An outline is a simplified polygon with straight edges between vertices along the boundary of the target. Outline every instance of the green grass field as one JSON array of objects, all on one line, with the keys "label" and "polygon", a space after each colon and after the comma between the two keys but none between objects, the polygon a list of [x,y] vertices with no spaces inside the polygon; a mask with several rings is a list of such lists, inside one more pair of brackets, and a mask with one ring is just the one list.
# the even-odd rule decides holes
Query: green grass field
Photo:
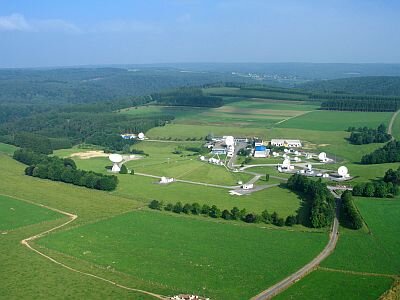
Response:
[{"label": "green grass field", "polygon": [[392,131],[392,135],[398,140],[400,140],[400,114],[398,114],[393,124]]},{"label": "green grass field", "polygon": [[17,148],[16,146],[11,145],[3,143],[0,143],[0,153],[11,155],[14,153]]},{"label": "green grass field", "polygon": [[[33,205],[26,206],[24,202],[19,202],[19,209],[15,211],[24,215],[12,224],[7,221],[7,227],[23,225],[1,236],[0,269],[5,275],[0,282],[1,298],[8,299],[47,298],[62,299],[66,298],[83,299],[111,298],[124,299],[155,299],[141,294],[123,290],[104,282],[69,271],[45,259],[32,251],[21,245],[21,240],[66,222],[66,217],[59,218],[50,211],[46,212]],[[24,166],[16,162],[6,155],[0,153],[0,188],[1,192],[19,198],[78,214],[79,218],[73,223],[74,226],[89,223],[131,210],[143,204],[134,201],[91,190],[34,178],[23,175]],[[0,223],[5,224],[7,212],[3,210],[3,205],[0,211]],[[90,271],[92,266],[78,265],[72,260],[71,264],[82,270]],[[4,205],[6,203],[2,197],[0,204]],[[58,219],[45,219],[50,216]],[[114,278],[108,273],[104,275]],[[63,259],[54,255],[58,259]],[[122,277],[121,282],[125,282]],[[35,224],[31,222],[40,222]],[[8,204],[12,203],[7,200]]]},{"label": "green grass field", "polygon": [[359,112],[325,111],[315,111],[304,115],[293,118],[280,124],[279,127],[286,128],[292,128],[325,131],[335,131],[346,130],[349,126],[360,127],[368,126],[366,127],[377,128],[382,123],[387,126],[393,113],[387,112]]},{"label": "green grass field", "polygon": [[[209,296],[214,299],[247,299],[295,270],[307,262],[319,251],[323,248],[327,238],[325,234],[289,232],[277,230],[267,230],[249,226],[236,226],[226,223],[215,223],[196,218],[184,218],[162,213],[141,211],[129,213],[107,220],[49,236],[39,241],[40,245],[89,261],[101,267],[111,266],[117,271],[125,272],[150,283],[157,282],[169,288],[172,293],[186,292]],[[307,245],[301,243],[306,238]]]},{"label": "green grass field", "polygon": [[398,222],[400,211],[400,198],[391,199],[357,198],[356,204],[368,226],[370,234],[365,227],[364,230],[354,231],[346,229],[341,229],[341,235],[336,250],[322,265],[327,267],[361,272],[365,272],[387,274],[399,274],[400,266],[400,239],[398,239],[400,232],[400,226],[398,226]]},{"label": "green grass field", "polygon": [[62,215],[53,211],[19,200],[6,196],[0,195],[0,231],[12,230],[20,227],[38,223],[49,220],[53,220],[62,217]]},{"label": "green grass field", "polygon": [[335,299],[369,300],[367,299],[373,300],[377,299],[391,286],[393,279],[385,277],[377,277],[358,275],[343,273],[320,270],[316,270],[306,277],[295,284],[287,290],[273,298],[278,300],[299,299],[326,299],[337,300]]}]

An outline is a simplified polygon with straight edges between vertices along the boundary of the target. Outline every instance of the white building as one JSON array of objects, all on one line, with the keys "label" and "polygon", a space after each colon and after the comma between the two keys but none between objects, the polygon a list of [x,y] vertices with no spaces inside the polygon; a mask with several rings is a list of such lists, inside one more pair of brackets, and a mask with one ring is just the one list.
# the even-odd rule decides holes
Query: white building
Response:
[{"label": "white building", "polygon": [[271,142],[271,146],[280,147],[298,148],[302,147],[301,141],[300,140],[284,139],[272,139]]},{"label": "white building", "polygon": [[165,184],[170,183],[174,181],[174,178],[161,177],[160,182],[161,184]]},{"label": "white building", "polygon": [[253,189],[254,188],[254,184],[250,183],[252,184],[244,184],[242,185],[242,189],[247,190]]}]

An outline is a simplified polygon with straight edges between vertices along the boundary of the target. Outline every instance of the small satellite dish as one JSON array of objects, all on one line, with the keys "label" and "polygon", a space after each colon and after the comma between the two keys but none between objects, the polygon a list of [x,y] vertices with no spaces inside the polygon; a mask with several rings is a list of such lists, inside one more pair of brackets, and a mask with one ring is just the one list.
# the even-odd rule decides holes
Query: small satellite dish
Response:
[{"label": "small satellite dish", "polygon": [[327,154],[324,152],[322,152],[318,155],[318,159],[322,161],[325,161],[327,157]]},{"label": "small satellite dish", "polygon": [[139,140],[140,139],[144,139],[145,137],[144,133],[142,132],[141,131],[138,135]]},{"label": "small satellite dish", "polygon": [[285,148],[284,151],[286,153],[290,152],[289,151],[289,150]]},{"label": "small satellite dish", "polygon": [[344,166],[342,166],[338,168],[337,172],[340,176],[344,177],[348,177],[348,168]]},{"label": "small satellite dish", "polygon": [[312,165],[310,164],[306,164],[306,169],[310,171],[312,170]]},{"label": "small satellite dish", "polygon": [[120,154],[110,154],[109,156],[109,160],[114,163],[118,163],[122,162],[123,158]]}]

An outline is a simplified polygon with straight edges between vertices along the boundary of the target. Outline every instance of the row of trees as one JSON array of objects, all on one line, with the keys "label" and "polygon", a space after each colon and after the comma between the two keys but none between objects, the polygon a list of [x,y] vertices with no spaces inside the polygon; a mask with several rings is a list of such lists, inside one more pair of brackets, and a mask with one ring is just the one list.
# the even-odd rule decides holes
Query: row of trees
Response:
[{"label": "row of trees", "polygon": [[363,222],[361,217],[359,213],[354,204],[353,199],[352,192],[350,191],[346,191],[341,195],[342,205],[342,220],[344,220],[345,225],[350,228],[353,229],[359,229],[363,226]]},{"label": "row of trees", "polygon": [[349,138],[350,143],[358,145],[364,144],[377,143],[384,143],[390,140],[392,137],[390,134],[386,133],[386,127],[384,124],[380,124],[378,128],[376,129],[368,128],[366,127],[357,129],[353,127],[348,127],[348,131],[352,132]]},{"label": "row of trees", "polygon": [[221,97],[217,97],[204,95],[202,90],[199,88],[194,88],[186,87],[167,92],[155,94],[152,95],[153,100],[157,101],[157,103],[165,105],[182,106],[207,107],[219,107],[223,105],[223,100]]},{"label": "row of trees", "polygon": [[400,162],[400,142],[395,140],[393,140],[385,145],[381,148],[377,149],[371,153],[363,156],[361,160],[362,165],[363,164],[379,164],[383,163]]},{"label": "row of trees", "polygon": [[356,184],[353,188],[353,195],[357,196],[372,197],[377,197],[381,198],[388,197],[394,197],[400,193],[400,187],[399,189],[400,181],[400,167],[396,170],[390,169],[386,171],[383,180],[379,181],[364,183]]},{"label": "row of trees", "polygon": [[384,176],[383,180],[388,183],[392,183],[398,185],[400,185],[400,167],[396,170],[390,169],[386,171],[385,175]]},{"label": "row of trees", "polygon": [[170,203],[164,205],[162,201],[152,200],[149,205],[149,208],[157,210],[162,210],[169,211],[180,214],[181,213],[208,216],[214,218],[222,218],[226,220],[240,220],[249,223],[260,223],[273,224],[281,227],[285,225],[288,226],[292,226],[298,223],[297,217],[292,215],[287,217],[286,220],[282,218],[274,211],[271,215],[266,209],[260,215],[253,213],[248,213],[245,209],[241,209],[234,207],[230,210],[225,209],[221,210],[215,205],[210,206],[206,204],[202,205],[198,203],[189,204],[191,203],[182,204],[180,201],[174,204]]},{"label": "row of trees", "polygon": [[56,157],[49,157],[43,154],[36,153],[26,149],[21,149],[14,152],[14,159],[29,165],[25,170],[25,174],[31,176],[43,179],[49,179],[55,181],[59,181],[80,186],[84,186],[88,188],[101,190],[112,191],[117,187],[118,179],[115,175],[105,175],[89,171],[79,170],[72,159],[63,159]]},{"label": "row of trees", "polygon": [[367,100],[369,99],[362,100],[339,99],[335,100],[331,100],[325,101],[321,103],[321,109],[328,110],[351,111],[376,112],[388,111],[392,112],[393,111],[397,111],[400,107],[400,99],[396,100]]},{"label": "row of trees", "polygon": [[309,210],[309,218],[311,226],[315,228],[320,228],[328,226],[331,224],[334,217],[335,211],[335,202],[333,196],[325,184],[321,180],[315,181],[305,176],[298,174],[293,174],[288,180],[287,184],[288,188],[296,192],[299,192],[302,198],[307,202],[308,202],[306,206]]}]

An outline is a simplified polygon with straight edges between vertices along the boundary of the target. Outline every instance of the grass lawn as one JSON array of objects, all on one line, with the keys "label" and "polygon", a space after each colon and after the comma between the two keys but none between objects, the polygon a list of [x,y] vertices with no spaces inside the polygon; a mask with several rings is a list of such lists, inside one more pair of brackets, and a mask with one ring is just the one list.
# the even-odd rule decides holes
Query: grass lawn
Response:
[{"label": "grass lawn", "polygon": [[0,143],[0,153],[11,155],[13,155],[13,154],[18,147],[16,147],[16,146],[3,143]]},{"label": "grass lawn", "polygon": [[392,131],[392,135],[398,140],[400,140],[400,113],[399,113],[396,118],[393,124]]},{"label": "grass lawn", "polygon": [[0,195],[0,230],[4,231],[7,230],[11,230],[16,228],[49,220],[52,220],[63,217],[59,213],[19,200],[6,196]]},{"label": "grass lawn", "polygon": [[246,208],[248,212],[261,213],[265,208],[270,212],[276,211],[280,216],[285,218],[289,215],[294,214],[300,205],[300,200],[296,194],[286,189],[279,187],[275,187],[256,192],[250,195],[238,196],[230,196],[227,189],[202,186],[176,182],[168,185],[159,185],[157,179],[145,177],[137,175],[119,175],[120,184],[114,194],[124,197],[130,197],[147,203],[151,200],[156,199],[165,203],[175,203],[179,201],[183,203],[190,203],[197,202],[201,204],[216,205],[221,209],[230,209],[236,206],[240,208]]},{"label": "grass lawn", "polygon": [[322,265],[331,268],[355,271],[388,274],[400,274],[400,227],[398,222],[400,213],[400,198],[392,199],[386,199],[364,198],[356,198],[356,204],[366,222],[371,233],[368,233],[366,229],[355,231],[341,228],[341,235],[335,252],[322,263]]},{"label": "grass lawn", "polygon": [[280,124],[279,127],[286,128],[292,128],[312,130],[329,131],[335,131],[346,130],[349,126],[360,127],[368,126],[366,127],[377,128],[382,122],[387,126],[393,113],[387,112],[353,112],[331,111],[315,111],[310,113],[294,118]]},{"label": "grass lawn", "polygon": [[[2,228],[16,228],[6,234],[2,234],[0,240],[1,247],[0,256],[0,269],[3,274],[0,284],[1,298],[8,299],[100,299],[133,299],[155,299],[141,294],[123,290],[104,282],[69,271],[49,261],[20,244],[21,240],[59,225],[65,222],[66,218],[54,213],[18,200],[1,197],[0,202],[0,221]],[[132,200],[125,199],[101,192],[80,188],[65,184],[42,180],[23,175],[23,170],[25,166],[13,160],[6,155],[0,153],[0,189],[2,193],[78,214],[79,218],[70,225],[75,226],[102,219],[133,209],[141,204]],[[10,219],[8,207],[13,207],[18,219]],[[86,270],[81,263],[77,268],[91,272],[92,268],[88,266]],[[113,274],[105,274],[111,278]]]},{"label": "grass lawn", "polygon": [[339,299],[366,300],[373,300],[377,299],[391,286],[393,279],[385,277],[378,277],[358,275],[335,272],[320,270],[320,269],[313,272],[303,279],[296,283],[291,287],[274,298],[278,300],[300,299],[330,299],[334,300]]},{"label": "grass lawn", "polygon": [[142,279],[148,283],[157,282],[170,289],[171,294],[183,292],[205,295],[215,299],[247,299],[294,271],[312,259],[325,245],[327,238],[326,234],[312,233],[304,233],[262,229],[252,226],[236,226],[232,224],[211,222],[200,218],[182,217],[157,212],[137,211],[103,221],[45,237],[39,241],[40,245],[83,259],[104,267],[110,266],[114,269]]}]

